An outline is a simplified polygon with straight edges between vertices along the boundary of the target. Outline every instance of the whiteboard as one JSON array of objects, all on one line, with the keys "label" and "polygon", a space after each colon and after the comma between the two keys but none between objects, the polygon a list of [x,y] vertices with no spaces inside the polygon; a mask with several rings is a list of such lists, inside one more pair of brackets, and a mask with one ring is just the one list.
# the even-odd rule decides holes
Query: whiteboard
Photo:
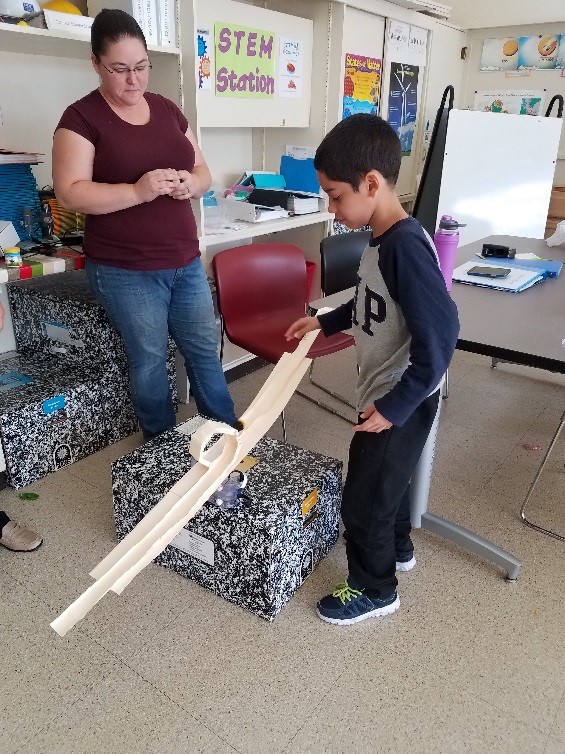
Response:
[{"label": "whiteboard", "polygon": [[[212,76],[211,89],[197,89],[197,103],[199,127],[308,127],[310,118],[313,24],[312,20],[301,18],[230,0],[198,0],[196,14],[196,28],[208,31],[211,41],[209,53]],[[214,87],[216,64],[214,52],[214,30],[216,21],[274,32],[276,53],[275,74],[276,83],[274,96],[271,100],[237,96],[216,96]],[[301,97],[279,97],[278,62],[280,38],[300,42],[303,55],[302,63]]]},{"label": "whiteboard", "polygon": [[460,229],[460,244],[468,243],[492,235],[510,235],[542,239],[544,235],[562,125],[562,119],[460,110],[452,110],[449,117],[438,208],[438,218],[445,213],[451,215],[460,222],[467,223],[467,227]]}]

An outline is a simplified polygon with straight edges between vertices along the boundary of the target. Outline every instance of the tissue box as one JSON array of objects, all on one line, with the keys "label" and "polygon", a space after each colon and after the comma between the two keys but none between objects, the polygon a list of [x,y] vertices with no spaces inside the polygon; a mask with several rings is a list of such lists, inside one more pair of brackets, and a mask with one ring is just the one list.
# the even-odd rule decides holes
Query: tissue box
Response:
[{"label": "tissue box", "polygon": [[[272,620],[338,539],[342,482],[342,462],[269,438],[263,438],[249,454],[259,461],[249,470],[246,491],[251,499],[249,507],[224,512],[208,502],[155,561],[208,588],[228,600],[268,620]],[[115,462],[112,468],[114,511],[118,537],[122,539],[189,469],[189,437],[204,420],[197,417],[151,441]]]},{"label": "tissue box", "polygon": [[6,461],[7,482],[18,489],[48,474],[103,448],[108,442],[99,382],[88,371],[76,365],[63,364],[56,358],[23,357],[17,355],[0,360],[0,436]]}]

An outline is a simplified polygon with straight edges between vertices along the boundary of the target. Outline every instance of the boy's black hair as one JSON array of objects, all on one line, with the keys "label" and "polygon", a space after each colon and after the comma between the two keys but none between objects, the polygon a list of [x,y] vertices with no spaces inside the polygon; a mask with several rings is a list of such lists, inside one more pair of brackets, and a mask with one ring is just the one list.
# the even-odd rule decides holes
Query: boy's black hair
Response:
[{"label": "boy's black hair", "polygon": [[348,183],[357,191],[364,176],[372,170],[378,171],[385,179],[390,186],[395,186],[398,178],[401,161],[401,148],[399,139],[393,128],[379,116],[367,114],[355,114],[339,122],[324,138],[316,151],[314,162],[315,169],[323,173],[331,180]]},{"label": "boy's black hair", "polygon": [[132,16],[121,10],[105,8],[96,15],[91,27],[91,46],[93,55],[99,60],[101,56],[105,53],[109,45],[116,43],[125,37],[137,38],[143,45],[147,52],[147,46],[145,37],[138,23]]}]

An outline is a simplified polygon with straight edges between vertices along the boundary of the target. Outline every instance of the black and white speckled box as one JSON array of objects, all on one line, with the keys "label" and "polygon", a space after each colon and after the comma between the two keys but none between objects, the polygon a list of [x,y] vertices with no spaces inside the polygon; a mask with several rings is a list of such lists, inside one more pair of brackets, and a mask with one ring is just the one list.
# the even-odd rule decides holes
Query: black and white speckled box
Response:
[{"label": "black and white speckled box", "polygon": [[[209,502],[155,561],[195,581],[221,596],[269,620],[273,619],[337,540],[338,534],[342,485],[342,462],[269,438],[263,438],[250,453],[260,461],[248,471],[247,491],[251,500],[249,506],[235,511],[223,511]],[[112,467],[114,509],[118,537],[122,539],[190,468],[189,436],[203,421],[199,416],[117,460]]]},{"label": "black and white speckled box", "polygon": [[90,364],[99,369],[113,365],[117,359],[125,356],[121,337],[111,325],[104,311],[91,291],[85,271],[77,270],[48,276],[13,282],[7,285],[17,350],[23,354],[34,354],[43,353],[63,357],[69,361],[78,361],[84,366]]},{"label": "black and white speckled box", "polygon": [[[8,290],[18,353],[34,355],[40,354],[51,355],[65,362],[75,362],[99,375],[108,433],[108,443],[116,442],[138,430],[139,425],[130,400],[127,363],[122,339],[110,323],[105,313],[92,292],[85,272],[81,270],[9,283]],[[178,407],[174,341],[169,339],[167,367],[175,412]]]},{"label": "black and white speckled box", "polygon": [[54,357],[23,357],[18,355],[0,360],[0,434],[5,457],[8,484],[18,489],[52,472],[99,450],[107,444],[106,423],[101,419],[102,413],[101,392],[98,380],[88,371],[75,364],[70,367]]}]

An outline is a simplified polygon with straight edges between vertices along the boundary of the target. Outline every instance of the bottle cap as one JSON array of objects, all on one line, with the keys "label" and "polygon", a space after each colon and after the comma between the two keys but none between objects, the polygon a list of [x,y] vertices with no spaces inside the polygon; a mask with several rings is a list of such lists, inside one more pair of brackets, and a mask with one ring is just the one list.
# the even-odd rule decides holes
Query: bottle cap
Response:
[{"label": "bottle cap", "polygon": [[439,228],[443,230],[456,230],[460,227],[466,227],[466,224],[459,223],[455,220],[449,215],[442,215],[439,225]]}]

